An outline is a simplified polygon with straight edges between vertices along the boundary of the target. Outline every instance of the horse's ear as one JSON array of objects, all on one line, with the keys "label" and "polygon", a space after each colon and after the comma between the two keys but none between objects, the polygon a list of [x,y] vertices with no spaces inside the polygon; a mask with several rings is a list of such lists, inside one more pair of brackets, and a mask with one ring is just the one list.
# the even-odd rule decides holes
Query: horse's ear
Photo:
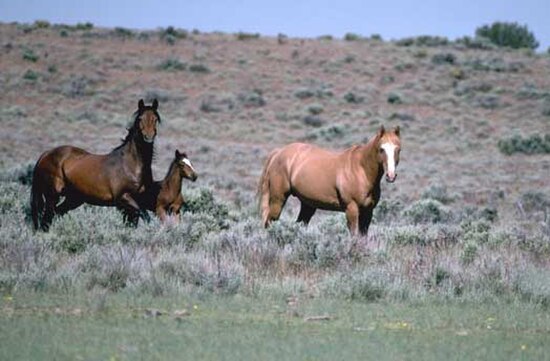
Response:
[{"label": "horse's ear", "polygon": [[394,132],[399,138],[400,134],[400,127],[399,125],[394,128]]},{"label": "horse's ear", "polygon": [[152,109],[156,111],[158,108],[158,100],[156,99],[154,99],[152,103]]},{"label": "horse's ear", "polygon": [[175,156],[176,158],[180,158],[181,155],[178,149],[176,149],[175,152]]},{"label": "horse's ear", "polygon": [[381,137],[385,132],[385,129],[383,125],[380,126],[380,127],[377,135]]},{"label": "horse's ear", "polygon": [[140,99],[138,103],[138,109],[139,111],[143,111],[145,107],[145,105],[143,99]]}]

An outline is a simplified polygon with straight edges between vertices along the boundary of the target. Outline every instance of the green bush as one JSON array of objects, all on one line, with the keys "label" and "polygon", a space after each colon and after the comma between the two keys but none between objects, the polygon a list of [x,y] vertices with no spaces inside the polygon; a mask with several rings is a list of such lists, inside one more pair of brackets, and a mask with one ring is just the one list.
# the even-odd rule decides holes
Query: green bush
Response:
[{"label": "green bush", "polygon": [[457,44],[461,44],[468,48],[472,49],[491,50],[495,49],[496,47],[490,40],[484,37],[475,37],[473,38],[468,36],[464,36],[464,37],[457,39],[456,42]]},{"label": "green bush", "polygon": [[321,117],[313,115],[308,115],[303,118],[303,123],[306,125],[313,127],[320,127],[325,123],[323,119]]},{"label": "green bush", "polygon": [[[2,182],[0,185],[0,213],[7,215],[13,212],[24,215],[24,214],[28,213],[28,199],[29,194],[26,188],[16,183],[8,182]],[[0,226],[2,226],[2,222],[0,222]]]},{"label": "green bush", "polygon": [[172,45],[174,44],[176,39],[186,39],[188,36],[188,32],[185,30],[179,30],[175,28],[172,26],[168,26],[168,27],[160,31],[160,38],[165,41]]},{"label": "green bush", "polygon": [[134,33],[132,30],[126,28],[120,27],[115,27],[113,32],[112,33],[114,36],[126,39],[127,38],[133,38],[135,34]]},{"label": "green bush", "polygon": [[40,76],[40,73],[34,71],[29,69],[23,75],[23,79],[28,81],[30,82],[34,82],[38,80]]},{"label": "green bush", "polygon": [[39,57],[32,49],[26,48],[23,50],[22,57],[25,61],[36,62],[39,60]]},{"label": "green bush", "polygon": [[254,89],[254,90],[247,92],[239,94],[237,98],[242,105],[246,107],[261,107],[266,105],[266,102],[262,91],[258,89]]},{"label": "green bush", "polygon": [[545,100],[542,106],[541,114],[545,116],[550,117],[550,100],[546,99],[548,100]]},{"label": "green bush", "polygon": [[203,64],[199,63],[194,63],[196,64],[190,64],[188,68],[189,71],[196,73],[210,73],[211,71],[209,67]]},{"label": "green bush", "polygon": [[40,29],[49,28],[51,24],[50,23],[49,21],[45,20],[36,20],[34,23],[34,27],[38,29]]},{"label": "green bush", "polygon": [[186,69],[187,65],[183,62],[176,58],[168,58],[157,65],[157,69],[159,70],[166,71],[181,71]]},{"label": "green bush", "polygon": [[538,303],[545,307],[550,307],[550,284],[548,281],[550,274],[547,268],[536,268],[532,266],[525,271],[517,275],[513,281],[514,283],[514,291],[524,300],[529,302]]},{"label": "green bush", "polygon": [[5,169],[0,170],[0,182],[18,182],[24,185],[31,185],[34,167],[34,162],[28,162],[26,163],[22,163],[18,165],[11,168]]},{"label": "green bush", "polygon": [[504,47],[508,47],[517,49],[521,48],[536,49],[539,45],[539,44],[532,32],[529,31],[526,25],[522,26],[517,23],[501,22],[495,22],[490,25],[485,25],[476,29],[476,36],[486,38],[496,45]]},{"label": "green bush", "polygon": [[256,39],[258,39],[260,38],[260,34],[258,33],[252,33],[242,32],[238,32],[236,35],[237,39],[241,41]]},{"label": "green bush", "polygon": [[399,94],[392,92],[387,95],[387,102],[391,104],[402,104],[403,102],[401,97]]},{"label": "green bush", "polygon": [[541,192],[534,191],[530,191],[522,194],[519,198],[517,204],[521,207],[523,211],[527,213],[540,212],[544,212],[550,209],[550,198],[545,194]]},{"label": "green bush", "polygon": [[503,154],[510,155],[515,153],[534,154],[550,154],[550,134],[541,135],[537,134],[524,138],[518,134],[508,138],[499,140],[497,144],[498,148]]},{"label": "green bush", "polygon": [[347,272],[343,272],[334,276],[329,277],[322,283],[321,288],[324,294],[334,297],[342,297],[347,299],[368,302],[374,302],[384,297],[388,292],[388,287],[391,282],[390,277],[384,270],[367,268],[359,270],[354,269]]},{"label": "green bush", "polygon": [[454,197],[450,196],[445,185],[435,184],[431,185],[423,192],[421,197],[424,199],[433,199],[438,201],[444,204],[448,204],[454,201]]},{"label": "green bush", "polygon": [[90,22],[87,22],[83,23],[77,23],[75,27],[78,30],[90,30],[94,28],[94,24]]},{"label": "green bush", "polygon": [[433,64],[439,65],[446,64],[455,64],[457,61],[456,56],[452,53],[440,53],[433,55],[431,60]]},{"label": "green bush", "polygon": [[476,58],[476,59],[465,61],[462,65],[470,67],[474,70],[481,71],[488,71],[500,73],[507,72],[515,73],[523,70],[527,67],[523,62],[517,61],[507,62],[500,58],[496,58],[484,59]]},{"label": "green bush", "polygon": [[225,229],[229,227],[229,221],[231,220],[228,207],[226,205],[215,200],[212,191],[208,189],[202,188],[198,190],[186,190],[184,193],[184,203],[182,207],[182,212],[199,213],[205,213],[213,217],[217,224],[221,229]]},{"label": "green bush", "polygon": [[434,223],[445,222],[451,219],[451,214],[449,210],[440,202],[436,200],[432,199],[422,199],[407,207],[404,212],[404,215],[411,220],[414,224],[421,223]]},{"label": "green bush", "polygon": [[447,45],[449,42],[447,38],[443,37],[435,36],[424,35],[422,36],[414,37],[410,37],[402,39],[396,41],[396,45],[401,46],[413,46],[411,45],[421,46],[434,47]]},{"label": "green bush", "polygon": [[200,288],[210,292],[222,294],[236,294],[244,281],[245,274],[242,265],[223,255],[217,254],[213,256],[200,252],[192,254],[186,254],[182,251],[170,253],[165,255],[157,267],[158,271],[165,277],[179,283]]},{"label": "green bush", "polygon": [[391,223],[398,220],[401,213],[403,209],[403,203],[399,200],[391,200],[381,199],[374,210],[374,221],[379,222]]},{"label": "green bush", "polygon": [[315,88],[301,88],[297,90],[294,92],[294,96],[300,99],[306,99],[314,97],[316,97],[320,99],[333,97],[333,92],[329,90],[322,86],[321,87]]},{"label": "green bush", "polygon": [[331,41],[333,40],[333,36],[331,35],[322,35],[317,37],[318,40],[327,41]]},{"label": "green bush", "polygon": [[306,135],[306,139],[310,140],[314,140],[319,139],[327,141],[331,141],[335,139],[342,138],[349,134],[350,130],[349,125],[343,124],[335,124],[333,125],[329,125],[321,127],[311,132]]},{"label": "green bush", "polygon": [[344,36],[344,40],[349,41],[357,41],[362,39],[362,36],[359,35],[354,33],[346,33]]},{"label": "green bush", "polygon": [[488,242],[490,233],[491,225],[488,221],[484,220],[474,220],[472,221],[466,221],[461,224],[461,228],[463,232],[462,238],[462,242],[466,244],[473,244],[482,245]]},{"label": "green bush", "polygon": [[362,96],[350,91],[351,92],[347,92],[344,96],[344,100],[349,103],[354,104],[359,104],[364,102],[365,98]]},{"label": "green bush", "polygon": [[474,241],[469,241],[465,243],[460,256],[462,262],[466,265],[470,264],[474,261],[477,256],[478,252],[478,245],[479,244]]},{"label": "green bush", "polygon": [[390,239],[391,243],[399,246],[412,245],[427,245],[427,240],[426,235],[424,230],[415,226],[409,226],[396,229]]},{"label": "green bush", "polygon": [[321,114],[324,110],[324,108],[321,104],[313,103],[315,104],[310,104],[307,108],[308,113],[309,113],[312,115],[317,115]]}]

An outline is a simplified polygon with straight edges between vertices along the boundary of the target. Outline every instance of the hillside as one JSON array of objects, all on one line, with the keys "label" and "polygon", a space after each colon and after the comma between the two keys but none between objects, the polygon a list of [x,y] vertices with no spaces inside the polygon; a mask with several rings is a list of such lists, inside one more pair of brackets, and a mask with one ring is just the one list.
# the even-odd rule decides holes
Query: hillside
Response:
[{"label": "hillside", "polygon": [[235,189],[251,193],[268,150],[293,141],[306,140],[337,149],[364,141],[382,124],[390,126],[399,124],[403,130],[403,149],[398,181],[393,185],[384,187],[385,196],[415,199],[430,185],[443,185],[462,203],[496,202],[497,192],[508,204],[525,191],[550,189],[550,161],[547,155],[503,155],[497,148],[498,140],[516,135],[550,134],[550,57],[522,51],[470,49],[462,44],[420,46],[369,39],[350,41],[326,38],[315,39],[257,38],[248,34],[208,34],[159,31],[139,33],[123,29],[42,28],[2,23],[0,33],[3,50],[0,59],[2,90],[0,118],[3,132],[0,161],[5,166],[34,161],[43,151],[53,146],[70,143],[98,152],[106,152],[117,145],[139,98],[158,98],[164,121],[157,144],[156,178],[163,176],[175,147],[187,150],[202,175],[201,182],[214,186],[223,194],[235,196]]}]

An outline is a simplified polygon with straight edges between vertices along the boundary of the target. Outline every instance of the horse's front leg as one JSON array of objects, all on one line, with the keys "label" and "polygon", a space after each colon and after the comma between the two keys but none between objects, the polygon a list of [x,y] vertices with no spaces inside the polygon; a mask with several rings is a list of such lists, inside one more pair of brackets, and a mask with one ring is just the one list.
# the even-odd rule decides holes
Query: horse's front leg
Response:
[{"label": "horse's front leg", "polygon": [[135,200],[130,193],[125,193],[117,200],[117,207],[118,207],[124,210],[124,214],[125,222],[130,225],[137,226],[139,219],[140,208],[138,204]]},{"label": "horse's front leg", "polygon": [[361,208],[359,215],[359,231],[362,236],[366,236],[373,216],[373,207],[366,207],[362,209]]},{"label": "horse's front leg", "polygon": [[357,235],[358,231],[359,217],[359,209],[358,205],[354,202],[352,200],[346,207],[345,212],[347,221],[347,225],[350,232],[353,236]]},{"label": "horse's front leg", "polygon": [[155,212],[156,214],[159,218],[161,222],[161,223],[165,223],[165,222],[167,218],[167,213],[164,207],[165,206],[160,205],[156,207],[156,211]]}]

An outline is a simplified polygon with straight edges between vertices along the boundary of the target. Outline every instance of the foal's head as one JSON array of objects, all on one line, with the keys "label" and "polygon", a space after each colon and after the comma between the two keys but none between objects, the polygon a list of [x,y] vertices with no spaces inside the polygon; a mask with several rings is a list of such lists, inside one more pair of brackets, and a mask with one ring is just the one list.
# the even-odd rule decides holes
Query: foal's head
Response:
[{"label": "foal's head", "polygon": [[175,159],[174,161],[178,168],[181,176],[188,179],[193,180],[191,181],[195,182],[198,176],[192,164],[185,153],[180,153],[178,149],[175,152]]},{"label": "foal's head", "polygon": [[392,183],[395,181],[397,175],[396,172],[396,168],[399,162],[401,148],[400,135],[400,130],[399,126],[387,132],[382,125],[377,135],[378,139],[378,152],[379,162],[383,164],[384,171],[386,175],[386,181]]},{"label": "foal's head", "polygon": [[135,115],[135,120],[134,127],[139,131],[141,135],[143,140],[147,143],[153,143],[157,133],[157,124],[161,122],[160,117],[157,111],[158,107],[158,101],[154,99],[151,106],[145,106],[143,99],[138,101],[138,109]]}]

